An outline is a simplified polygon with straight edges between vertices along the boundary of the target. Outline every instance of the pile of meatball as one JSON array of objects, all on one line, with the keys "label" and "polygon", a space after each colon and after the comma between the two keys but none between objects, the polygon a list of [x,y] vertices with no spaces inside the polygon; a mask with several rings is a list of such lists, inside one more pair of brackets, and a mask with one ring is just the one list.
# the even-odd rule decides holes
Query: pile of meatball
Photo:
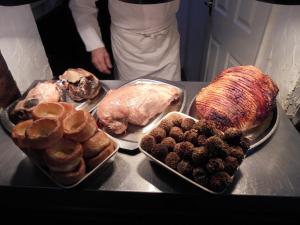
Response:
[{"label": "pile of meatball", "polygon": [[175,114],[161,121],[158,127],[154,128],[149,134],[144,136],[141,141],[141,148],[149,153],[157,159],[163,162],[168,166],[183,175],[191,179],[200,185],[205,187],[215,192],[222,192],[232,183],[234,173],[242,162],[246,152],[250,146],[250,141],[243,134],[241,130],[234,128],[230,128],[223,132],[218,129],[212,122],[205,120],[196,121],[190,118],[184,118],[180,115]]}]

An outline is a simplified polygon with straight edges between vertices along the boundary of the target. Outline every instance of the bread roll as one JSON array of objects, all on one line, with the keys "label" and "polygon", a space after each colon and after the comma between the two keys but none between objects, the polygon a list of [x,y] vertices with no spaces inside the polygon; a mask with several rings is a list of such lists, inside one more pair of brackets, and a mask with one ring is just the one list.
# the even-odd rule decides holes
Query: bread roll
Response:
[{"label": "bread roll", "polygon": [[65,118],[63,122],[63,126],[65,137],[71,140],[77,141],[78,142],[82,142],[86,141],[91,137],[93,136],[97,129],[97,127],[95,119],[87,112],[82,110],[78,110]]},{"label": "bread roll", "polygon": [[47,148],[54,145],[56,143],[62,138],[63,134],[63,130],[61,124],[59,120],[55,118],[44,118],[36,120],[32,124],[32,125],[27,128],[25,132],[25,135],[28,141],[27,142],[29,148],[36,149],[42,149]]},{"label": "bread roll", "polygon": [[33,120],[27,120],[19,123],[15,126],[14,127],[12,131],[12,138],[16,145],[23,150],[24,149],[26,148],[26,138],[25,133],[26,129],[32,125],[33,124]]},{"label": "bread roll", "polygon": [[74,170],[75,167],[80,163],[83,153],[82,147],[80,143],[76,143],[70,140],[68,140],[63,138],[53,146],[45,150],[44,157],[46,163],[49,169],[55,172],[68,172]]},{"label": "bread roll", "polygon": [[112,152],[114,151],[115,147],[113,143],[111,142],[107,147],[96,156],[87,160],[86,162],[87,166],[89,169],[93,169],[99,165],[101,163],[108,157],[109,157]]},{"label": "bread roll", "polygon": [[73,171],[69,172],[51,172],[51,174],[55,180],[59,183],[63,185],[70,185],[74,184],[79,181],[84,177],[86,171],[86,167],[83,159],[82,158],[79,164]]},{"label": "bread roll", "polygon": [[59,104],[63,106],[65,110],[65,117],[66,117],[76,111],[76,110],[73,104],[65,102],[59,102]]},{"label": "bread roll", "polygon": [[106,134],[102,131],[97,131],[99,132],[96,132],[94,136],[93,136],[85,142],[83,144],[83,154],[84,158],[89,158],[93,157],[97,155],[103,150],[111,143],[110,140]]},{"label": "bread roll", "polygon": [[32,113],[34,119],[49,118],[56,118],[60,120],[61,121],[64,119],[65,115],[65,110],[64,106],[58,103],[54,102],[46,102],[38,104],[33,110]]}]

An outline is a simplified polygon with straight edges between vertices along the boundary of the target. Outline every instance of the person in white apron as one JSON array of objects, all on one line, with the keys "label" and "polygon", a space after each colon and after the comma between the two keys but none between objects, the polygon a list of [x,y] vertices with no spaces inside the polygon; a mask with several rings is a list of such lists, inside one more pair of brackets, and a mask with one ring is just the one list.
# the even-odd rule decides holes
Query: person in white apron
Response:
[{"label": "person in white apron", "polygon": [[[116,64],[117,75],[120,80],[130,80],[144,76],[151,76],[169,80],[181,81],[181,70],[179,50],[179,42],[180,40],[177,26],[176,13],[179,7],[180,0],[174,0],[166,3],[152,4],[136,4],[126,3],[119,0],[109,0],[109,10],[111,17],[111,37],[113,54]],[[110,57],[106,50],[102,40],[99,25],[97,21],[97,15],[98,11],[95,4],[95,0],[70,0],[69,5],[79,33],[85,45],[87,51],[91,52],[93,63],[97,69],[104,73],[110,73],[112,66],[111,67]]]}]

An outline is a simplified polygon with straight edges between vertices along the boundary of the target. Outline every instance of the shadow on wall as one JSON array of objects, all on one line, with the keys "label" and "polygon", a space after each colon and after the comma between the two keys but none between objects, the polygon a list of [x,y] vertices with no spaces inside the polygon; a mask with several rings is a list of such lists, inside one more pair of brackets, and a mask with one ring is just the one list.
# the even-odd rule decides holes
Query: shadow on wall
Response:
[{"label": "shadow on wall", "polygon": [[[101,73],[92,65],[90,53],[86,52],[84,45],[78,33],[70,10],[68,6],[68,1],[65,1],[46,15],[36,20],[41,38],[54,76],[55,77],[60,75],[69,68],[76,68],[81,67],[95,74],[99,79],[114,79],[113,75],[105,75]],[[109,50],[110,48],[110,42],[109,23],[110,25],[109,15],[107,9],[107,4],[103,4],[101,0],[101,8],[99,10],[106,13],[98,13],[104,18],[100,18],[101,22],[101,28],[104,41]]]},{"label": "shadow on wall", "polygon": [[207,41],[208,27],[209,29],[208,22],[209,18],[208,13],[208,9],[203,0],[190,0],[188,1],[182,0],[180,6],[179,10],[177,14],[178,26],[181,40],[180,43],[180,52],[181,64],[183,72],[184,78],[189,81],[204,81],[204,71],[205,53],[207,49],[206,43]]}]

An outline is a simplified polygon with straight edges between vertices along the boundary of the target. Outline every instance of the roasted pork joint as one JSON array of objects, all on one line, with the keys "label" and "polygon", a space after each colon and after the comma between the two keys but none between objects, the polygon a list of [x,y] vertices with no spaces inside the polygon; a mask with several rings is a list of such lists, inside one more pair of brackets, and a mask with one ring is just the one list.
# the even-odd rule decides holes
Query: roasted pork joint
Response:
[{"label": "roasted pork joint", "polygon": [[211,84],[201,90],[196,97],[196,108],[198,117],[204,119],[214,122],[218,128],[224,131],[231,126],[245,131],[257,126],[269,115],[276,103],[276,97],[279,91],[277,86],[270,77],[264,74],[257,68],[253,66],[239,66],[235,67],[229,68],[219,74]]},{"label": "roasted pork joint", "polygon": [[128,85],[115,90],[110,91],[99,104],[97,110],[97,115],[101,124],[111,132],[117,134],[121,134],[126,131],[129,123],[134,125],[143,126],[149,123],[150,120],[158,114],[164,111],[171,103],[179,98],[179,91],[177,88],[164,84],[134,84]]},{"label": "roasted pork joint", "polygon": [[31,89],[25,97],[25,98],[19,101],[14,108],[10,113],[10,118],[13,122],[17,123],[23,120],[26,120],[32,118],[31,112],[38,104],[48,102],[58,102],[64,99],[63,93],[56,84],[52,81],[42,81],[44,82],[39,82],[35,87]]},{"label": "roasted pork joint", "polygon": [[76,101],[80,101],[88,99],[92,99],[96,97],[98,95],[101,88],[101,84],[97,77],[95,76],[91,73],[83,69],[79,68],[75,69],[69,69],[65,71],[63,75],[59,76],[59,79],[65,83],[64,87],[68,92],[69,95],[72,100]]}]

